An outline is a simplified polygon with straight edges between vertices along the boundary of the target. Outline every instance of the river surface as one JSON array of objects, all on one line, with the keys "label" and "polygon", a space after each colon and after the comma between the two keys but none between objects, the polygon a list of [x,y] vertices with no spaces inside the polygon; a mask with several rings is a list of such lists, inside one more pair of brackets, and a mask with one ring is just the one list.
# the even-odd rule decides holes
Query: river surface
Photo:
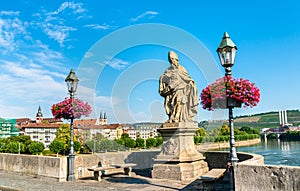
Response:
[{"label": "river surface", "polygon": [[269,140],[265,143],[263,139],[262,142],[259,144],[253,146],[241,147],[237,147],[237,152],[245,152],[258,154],[264,156],[264,160],[265,164],[276,165],[300,166],[300,141],[287,141],[273,140]]}]

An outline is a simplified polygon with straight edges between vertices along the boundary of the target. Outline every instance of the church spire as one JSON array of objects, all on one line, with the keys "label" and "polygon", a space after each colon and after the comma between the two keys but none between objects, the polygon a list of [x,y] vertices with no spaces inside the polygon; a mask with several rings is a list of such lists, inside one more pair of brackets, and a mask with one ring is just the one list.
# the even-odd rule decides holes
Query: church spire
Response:
[{"label": "church spire", "polygon": [[36,115],[36,123],[41,123],[43,119],[43,115],[41,109],[41,108],[39,105],[38,111]]},{"label": "church spire", "polygon": [[43,117],[42,110],[41,112],[41,107],[39,105],[38,111],[36,115],[36,117]]}]

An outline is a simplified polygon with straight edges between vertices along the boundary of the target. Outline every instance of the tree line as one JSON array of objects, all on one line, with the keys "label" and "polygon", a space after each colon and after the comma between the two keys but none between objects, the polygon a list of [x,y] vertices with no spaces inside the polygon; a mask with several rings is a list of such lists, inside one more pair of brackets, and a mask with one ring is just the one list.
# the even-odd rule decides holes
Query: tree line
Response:
[{"label": "tree line", "polygon": [[[211,131],[208,131],[201,127],[197,130],[195,135],[194,138],[194,143],[197,144],[207,142],[222,142],[229,141],[230,139],[230,129],[227,123],[218,128]],[[260,137],[259,132],[258,130],[247,126],[244,126],[240,128],[234,128],[235,141],[239,141],[246,140],[255,139]]]}]

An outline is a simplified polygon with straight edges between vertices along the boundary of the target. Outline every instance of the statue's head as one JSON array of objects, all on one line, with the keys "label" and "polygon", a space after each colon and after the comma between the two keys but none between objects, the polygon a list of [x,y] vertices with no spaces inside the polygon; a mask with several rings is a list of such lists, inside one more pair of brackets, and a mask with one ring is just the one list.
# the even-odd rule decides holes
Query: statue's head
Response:
[{"label": "statue's head", "polygon": [[168,59],[171,65],[176,66],[180,65],[179,64],[178,59],[178,55],[173,51],[169,51],[168,55]]}]

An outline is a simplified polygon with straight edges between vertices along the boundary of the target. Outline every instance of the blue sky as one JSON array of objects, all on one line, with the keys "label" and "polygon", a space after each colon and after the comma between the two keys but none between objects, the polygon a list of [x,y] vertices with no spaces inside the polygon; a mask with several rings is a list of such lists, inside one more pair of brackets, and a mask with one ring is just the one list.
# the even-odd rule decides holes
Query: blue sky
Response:
[{"label": "blue sky", "polygon": [[[208,83],[212,83],[214,79],[223,75],[224,71],[219,62],[216,50],[226,30],[239,49],[233,69],[233,76],[246,78],[255,83],[261,90],[261,101],[257,107],[246,109],[234,109],[234,115],[240,115],[289,109],[299,109],[300,101],[299,96],[300,92],[299,83],[300,60],[298,51],[300,42],[300,3],[296,1],[236,1],[168,1],[98,1],[94,0],[76,1],[14,1],[2,0],[0,7],[0,86],[1,90],[0,101],[0,117],[7,118],[29,117],[33,119],[40,104],[45,117],[51,117],[50,106],[68,96],[64,80],[71,68],[75,69],[80,80],[77,96],[92,105],[94,112],[90,117],[95,118],[101,112],[107,112],[109,122],[114,123],[149,121],[163,122],[166,118],[163,106],[163,98],[158,95],[158,78],[168,66],[167,55],[168,50],[175,50],[179,55],[179,60],[196,82],[199,93]],[[207,112],[199,106],[196,120],[226,118],[226,111]]]}]

